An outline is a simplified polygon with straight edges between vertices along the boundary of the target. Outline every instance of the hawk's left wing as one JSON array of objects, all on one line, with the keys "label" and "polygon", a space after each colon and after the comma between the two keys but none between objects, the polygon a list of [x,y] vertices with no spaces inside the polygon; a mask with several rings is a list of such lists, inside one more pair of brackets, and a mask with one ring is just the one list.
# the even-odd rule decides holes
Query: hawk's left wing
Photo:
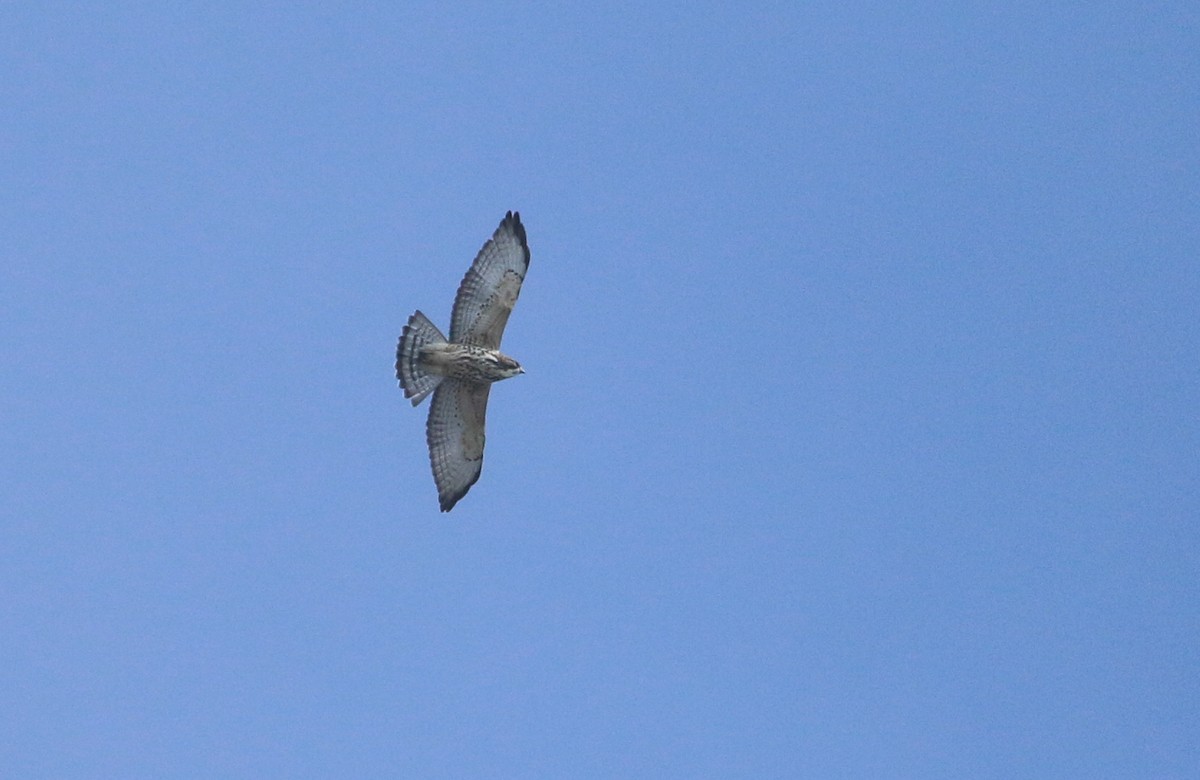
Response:
[{"label": "hawk's left wing", "polygon": [[518,213],[509,211],[502,221],[491,239],[484,244],[465,276],[458,290],[453,308],[450,335],[451,342],[472,344],[498,350],[507,320],[516,302],[530,259],[525,230]]},{"label": "hawk's left wing", "polygon": [[485,416],[490,384],[471,384],[447,378],[434,391],[427,423],[427,439],[432,469],[438,491],[441,511],[448,512],[480,477],[485,439]]}]

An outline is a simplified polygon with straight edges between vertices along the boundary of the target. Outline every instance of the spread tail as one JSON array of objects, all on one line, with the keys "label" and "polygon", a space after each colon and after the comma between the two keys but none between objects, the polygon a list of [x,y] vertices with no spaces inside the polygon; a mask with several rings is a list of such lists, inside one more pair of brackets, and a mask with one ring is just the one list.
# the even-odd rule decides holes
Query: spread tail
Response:
[{"label": "spread tail", "polygon": [[420,358],[422,348],[430,344],[445,343],[446,339],[436,326],[418,310],[410,318],[404,328],[397,347],[396,372],[405,395],[415,407],[436,388],[444,377],[429,373],[423,368]]}]

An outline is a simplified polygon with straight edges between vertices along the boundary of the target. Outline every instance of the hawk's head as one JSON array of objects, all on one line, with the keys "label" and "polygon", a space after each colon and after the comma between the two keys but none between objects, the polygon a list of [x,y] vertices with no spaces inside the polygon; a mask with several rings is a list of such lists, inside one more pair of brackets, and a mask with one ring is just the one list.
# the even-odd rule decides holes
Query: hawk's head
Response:
[{"label": "hawk's head", "polygon": [[499,379],[507,379],[525,373],[524,370],[517,361],[503,354],[496,353],[494,357],[495,368]]}]

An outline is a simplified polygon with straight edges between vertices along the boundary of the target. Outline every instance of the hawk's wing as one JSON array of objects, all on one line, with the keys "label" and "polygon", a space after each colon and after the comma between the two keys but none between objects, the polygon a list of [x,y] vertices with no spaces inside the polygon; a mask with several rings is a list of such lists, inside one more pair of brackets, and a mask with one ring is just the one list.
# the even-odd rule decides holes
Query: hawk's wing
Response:
[{"label": "hawk's wing", "polygon": [[498,349],[507,320],[516,302],[530,259],[525,230],[518,213],[509,211],[502,221],[491,239],[484,244],[460,285],[454,302],[449,341]]},{"label": "hawk's wing", "polygon": [[485,416],[490,384],[471,384],[447,378],[435,389],[427,423],[427,438],[432,469],[438,491],[441,511],[448,512],[480,477],[485,439]]}]

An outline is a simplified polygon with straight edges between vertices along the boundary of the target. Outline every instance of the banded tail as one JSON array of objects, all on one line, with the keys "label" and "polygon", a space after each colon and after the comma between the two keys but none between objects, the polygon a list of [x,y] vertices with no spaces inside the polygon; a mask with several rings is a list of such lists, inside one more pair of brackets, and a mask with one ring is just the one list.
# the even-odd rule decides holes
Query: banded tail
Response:
[{"label": "banded tail", "polygon": [[408,323],[404,326],[397,348],[396,373],[406,397],[411,398],[413,406],[420,404],[442,382],[443,376],[430,373],[423,368],[420,360],[421,350],[427,345],[445,343],[447,340],[439,330],[419,309],[410,317]]}]

